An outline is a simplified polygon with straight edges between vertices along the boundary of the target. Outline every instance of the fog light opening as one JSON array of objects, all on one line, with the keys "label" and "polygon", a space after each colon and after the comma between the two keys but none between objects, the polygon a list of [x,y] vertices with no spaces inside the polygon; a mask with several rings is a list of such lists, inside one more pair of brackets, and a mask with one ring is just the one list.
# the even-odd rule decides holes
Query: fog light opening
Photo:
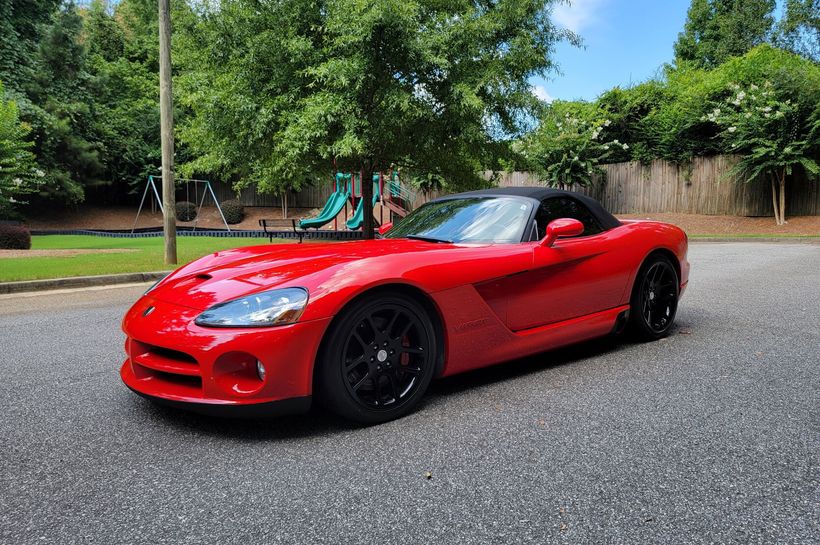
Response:
[{"label": "fog light opening", "polygon": [[258,360],[257,360],[256,364],[257,374],[260,380],[263,381],[265,380],[266,371],[264,366],[262,362]]}]

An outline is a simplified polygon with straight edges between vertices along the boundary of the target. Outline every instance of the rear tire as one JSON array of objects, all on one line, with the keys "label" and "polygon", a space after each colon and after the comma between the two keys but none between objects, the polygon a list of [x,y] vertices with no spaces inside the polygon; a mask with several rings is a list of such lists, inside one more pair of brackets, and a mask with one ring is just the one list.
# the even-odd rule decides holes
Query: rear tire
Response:
[{"label": "rear tire", "polygon": [[345,418],[364,424],[377,424],[403,416],[415,408],[428,388],[434,374],[437,350],[435,328],[424,307],[411,298],[397,293],[380,293],[363,297],[345,309],[330,329],[320,352],[317,371],[318,401],[333,412]]},{"label": "rear tire", "polygon": [[636,278],[630,302],[630,329],[633,335],[640,341],[653,341],[668,335],[674,322],[676,314],[679,294],[679,280],[677,272],[671,261],[667,257],[660,255],[653,255],[642,266]]}]

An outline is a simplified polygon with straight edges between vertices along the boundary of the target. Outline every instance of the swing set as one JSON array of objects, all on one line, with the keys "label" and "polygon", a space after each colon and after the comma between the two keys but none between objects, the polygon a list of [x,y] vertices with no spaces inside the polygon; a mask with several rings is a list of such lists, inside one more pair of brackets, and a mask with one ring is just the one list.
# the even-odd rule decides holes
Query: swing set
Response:
[{"label": "swing set", "polygon": [[[214,192],[210,181],[198,179],[176,179],[175,182],[185,182],[185,187],[186,201],[190,202],[199,203],[196,216],[194,222],[193,231],[196,231],[202,208],[204,204],[206,197],[210,195],[214,203],[227,230],[231,231]],[[134,233],[140,215],[150,188],[155,198],[161,212],[164,214],[164,210],[162,200],[159,192],[156,186],[155,179],[161,180],[162,176],[157,176],[149,175],[146,184],[135,220],[130,233]],[[193,184],[194,201],[190,201],[191,191],[191,184]],[[152,209],[155,210],[155,201],[151,198]]]}]

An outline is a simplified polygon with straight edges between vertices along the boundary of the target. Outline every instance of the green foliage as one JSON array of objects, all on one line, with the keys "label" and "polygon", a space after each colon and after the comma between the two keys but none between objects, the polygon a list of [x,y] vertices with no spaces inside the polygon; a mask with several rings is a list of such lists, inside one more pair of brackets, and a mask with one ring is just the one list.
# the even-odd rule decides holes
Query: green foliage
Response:
[{"label": "green foliage", "polygon": [[[710,70],[686,64],[667,68],[663,79],[652,80],[628,89],[615,88],[602,94],[596,102],[553,103],[545,108],[539,128],[518,145],[524,150],[525,168],[533,168],[552,184],[561,184],[565,178],[581,186],[589,184],[601,161],[635,160],[645,162],[658,158],[684,163],[697,156],[720,154],[740,154],[740,161],[731,174],[745,182],[770,177],[778,187],[772,190],[778,224],[784,221],[786,180],[795,168],[802,168],[811,176],[819,175],[820,139],[820,65],[798,55],[763,44]],[[568,116],[578,122],[562,128],[555,121]],[[599,142],[605,141],[629,145],[606,149]]]},{"label": "green foliage", "polygon": [[22,92],[25,87],[33,78],[36,71],[34,58],[43,29],[50,20],[53,12],[62,0],[0,0],[0,81],[3,81],[7,89],[16,93]]},{"label": "green foliage", "polygon": [[683,32],[679,35],[674,47],[676,62],[703,68],[713,68],[734,57],[743,55],[754,47],[765,42],[769,36],[774,22],[772,14],[776,4],[775,0],[692,0]]},{"label": "green foliage", "polygon": [[[7,96],[17,103],[21,119],[30,127],[38,167],[43,173],[37,193],[29,198],[33,203],[82,201],[89,194],[98,202],[121,202],[133,192],[133,186],[144,182],[146,175],[155,173],[160,160],[157,58],[156,2],[152,0],[121,0],[110,14],[101,0],[94,0],[88,7],[78,8],[70,2],[0,0],[0,9],[5,17],[0,24],[5,31],[0,38],[0,76],[7,79]],[[185,2],[175,1],[175,14],[182,20],[191,13]],[[186,149],[182,146],[177,156],[186,158]],[[8,59],[16,59],[12,65],[2,64]]]},{"label": "green foliage", "polygon": [[187,201],[179,201],[175,203],[175,213],[176,217],[179,221],[186,222],[193,221],[197,215],[197,204]]},{"label": "green foliage", "polygon": [[607,119],[612,121],[601,137],[609,139],[629,144],[629,151],[619,151],[606,158],[611,162],[627,160],[646,162],[659,158],[684,163],[697,156],[738,152],[718,124],[706,118],[707,114],[724,102],[731,93],[731,84],[762,86],[766,80],[773,82],[783,100],[789,99],[795,104],[799,104],[802,119],[810,118],[820,95],[820,65],[796,55],[764,44],[711,70],[690,67],[668,67],[663,78],[646,82],[627,89],[615,88],[604,93],[594,103],[552,103],[541,117],[542,123],[550,124],[550,119],[560,112],[574,111],[590,124]]},{"label": "green foliage", "polygon": [[31,124],[38,164],[45,174],[40,190],[41,196],[72,202],[83,200],[85,186],[99,182],[103,167],[95,141],[91,94],[89,88],[92,79],[86,68],[86,49],[82,41],[82,21],[73,4],[66,4],[53,14],[51,21],[43,30],[40,41],[31,61],[36,73],[25,85],[25,96],[19,100],[21,115],[24,120]]},{"label": "green foliage", "polygon": [[527,78],[553,69],[549,58],[556,41],[575,37],[554,28],[548,16],[549,0],[504,0],[492,4],[449,1],[430,3],[415,1],[303,0],[263,3],[246,0],[231,0],[208,12],[177,42],[184,73],[180,79],[181,100],[194,114],[181,128],[180,136],[198,156],[183,172],[221,175],[242,184],[256,183],[263,192],[298,188],[309,179],[335,167],[342,170],[386,169],[393,162],[411,177],[422,176],[428,180],[446,180],[457,188],[483,183],[476,173],[494,156],[500,136],[519,133],[526,114],[535,105]]},{"label": "green foliage", "polygon": [[798,102],[793,101],[787,85],[780,81],[777,87],[766,80],[762,86],[752,84],[745,86],[730,84],[731,93],[724,101],[705,116],[704,120],[718,124],[723,130],[721,135],[731,151],[743,156],[733,171],[745,182],[756,181],[761,175],[790,175],[794,166],[801,165],[810,176],[820,176],[820,165],[816,162],[820,151],[820,126],[819,109],[812,112]]},{"label": "green foliage", "polygon": [[0,249],[26,250],[31,248],[31,236],[29,230],[23,226],[4,224],[0,223]]},{"label": "green foliage", "polygon": [[[30,151],[33,145],[28,139],[30,127],[20,122],[16,105],[13,101],[0,101],[0,220],[14,216],[15,205],[20,203],[20,198],[36,191],[41,172],[36,167],[34,156]],[[0,98],[3,93],[3,87],[0,82]]]},{"label": "green foliage", "polygon": [[776,24],[774,34],[774,43],[778,46],[820,63],[820,0],[786,0],[784,14],[781,20]]},{"label": "green foliage", "polygon": [[221,203],[220,204],[221,209],[227,223],[230,224],[236,224],[240,223],[244,220],[245,214],[244,205],[237,200],[228,200]]},{"label": "green foliage", "polygon": [[535,172],[550,186],[564,188],[575,186],[586,187],[592,185],[596,177],[600,180],[605,174],[600,165],[619,153],[629,151],[629,145],[616,139],[607,139],[613,122],[609,119],[601,119],[601,112],[593,104],[556,102],[547,109],[538,129],[526,138],[522,143],[520,151],[530,170]]}]

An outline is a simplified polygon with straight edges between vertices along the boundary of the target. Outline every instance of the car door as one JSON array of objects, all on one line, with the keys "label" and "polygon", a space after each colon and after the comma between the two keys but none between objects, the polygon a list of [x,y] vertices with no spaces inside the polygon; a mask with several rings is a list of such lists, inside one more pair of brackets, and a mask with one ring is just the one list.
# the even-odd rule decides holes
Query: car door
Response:
[{"label": "car door", "polygon": [[[628,265],[619,262],[612,230],[604,231],[598,221],[583,203],[570,197],[549,197],[542,202],[535,218],[538,241],[525,242],[532,247],[532,267],[525,272],[508,279],[507,324],[514,332],[556,323],[619,306],[628,277]],[[549,222],[559,218],[571,218],[580,220],[585,226],[585,232],[579,237],[558,239],[550,248],[540,244]]]}]

